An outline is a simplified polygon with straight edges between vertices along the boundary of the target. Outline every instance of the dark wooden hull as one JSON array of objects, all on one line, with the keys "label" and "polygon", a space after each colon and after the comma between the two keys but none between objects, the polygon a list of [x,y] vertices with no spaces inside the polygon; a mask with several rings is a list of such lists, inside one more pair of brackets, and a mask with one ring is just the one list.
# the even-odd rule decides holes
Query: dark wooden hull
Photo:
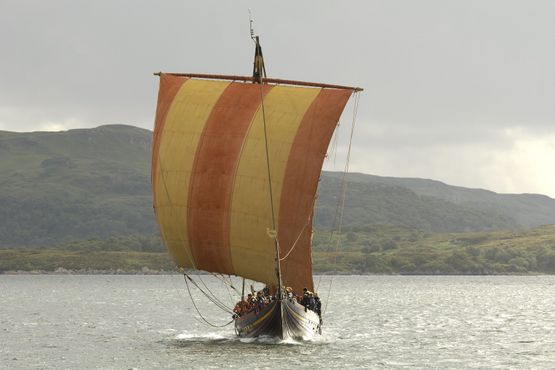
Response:
[{"label": "dark wooden hull", "polygon": [[321,323],[320,319],[316,313],[310,310],[305,310],[305,308],[294,300],[273,301],[260,312],[251,312],[235,319],[235,329],[238,336],[243,337],[253,337],[266,336],[277,337],[281,339],[309,339],[321,333]]}]

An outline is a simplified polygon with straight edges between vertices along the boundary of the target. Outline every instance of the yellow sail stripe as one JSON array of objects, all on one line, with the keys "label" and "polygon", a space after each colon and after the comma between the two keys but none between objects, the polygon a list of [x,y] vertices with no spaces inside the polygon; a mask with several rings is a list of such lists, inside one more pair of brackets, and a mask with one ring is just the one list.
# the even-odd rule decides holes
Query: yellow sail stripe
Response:
[{"label": "yellow sail stripe", "polygon": [[187,212],[190,178],[199,139],[207,119],[218,99],[230,82],[226,81],[215,81],[195,80],[191,79],[184,83],[175,97],[169,111],[161,134],[157,167],[154,201],[158,221],[163,238],[174,261],[181,267],[195,267],[190,248],[187,227]]},{"label": "yellow sail stripe", "polygon": [[[253,119],[243,146],[235,178],[231,207],[230,243],[233,267],[237,274],[257,281],[273,284],[277,282],[276,275],[275,248],[274,243],[267,233],[267,229],[272,227],[272,220],[268,180],[262,108],[260,108]],[[277,224],[283,179],[292,144],[305,113],[321,90],[286,86],[275,86],[264,99],[264,108],[267,130],[274,210]]]}]

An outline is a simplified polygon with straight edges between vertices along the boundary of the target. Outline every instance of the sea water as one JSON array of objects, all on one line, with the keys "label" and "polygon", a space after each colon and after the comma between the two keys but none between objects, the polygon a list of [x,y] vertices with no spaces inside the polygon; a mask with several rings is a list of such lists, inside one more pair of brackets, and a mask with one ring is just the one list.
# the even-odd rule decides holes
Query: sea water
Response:
[{"label": "sea water", "polygon": [[[202,319],[191,302],[183,277],[178,275],[0,275],[0,369],[119,369],[190,368],[208,369],[321,368],[385,368],[446,369],[479,368],[519,369],[526,368],[555,369],[555,276],[316,276],[314,281],[323,300],[324,318],[323,335],[312,341],[282,341],[272,338],[238,339],[231,325],[220,327],[230,322],[230,315],[221,311],[197,290],[190,286],[196,304],[210,325]],[[230,307],[237,298],[237,293],[219,280],[209,276],[200,276],[201,282]]]}]

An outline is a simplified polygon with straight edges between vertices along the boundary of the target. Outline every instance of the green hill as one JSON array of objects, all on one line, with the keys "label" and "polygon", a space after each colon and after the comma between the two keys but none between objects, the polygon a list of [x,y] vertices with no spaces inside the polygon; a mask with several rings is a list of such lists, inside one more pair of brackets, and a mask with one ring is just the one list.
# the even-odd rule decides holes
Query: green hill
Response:
[{"label": "green hill", "polygon": [[[351,188],[366,184],[378,187],[395,187],[409,190],[427,202],[432,198],[439,199],[459,207],[461,211],[468,210],[490,216],[496,219],[494,224],[486,222],[487,227],[505,224],[505,228],[520,227],[534,227],[547,224],[555,224],[555,200],[545,195],[533,194],[499,194],[491,191],[480,189],[472,189],[448,185],[438,181],[425,179],[382,177],[357,173],[352,173],[347,176]],[[340,179],[340,174],[336,173],[327,174],[335,179]],[[473,230],[474,226],[468,229]],[[456,231],[465,231],[460,229]]]},{"label": "green hill", "polygon": [[152,211],[150,189],[150,131],[129,126],[112,125],[89,129],[70,130],[66,132],[44,132],[22,133],[0,132],[0,205],[0,246],[27,245],[49,245],[69,240],[141,233],[151,234],[156,232]]},{"label": "green hill", "polygon": [[[152,210],[150,188],[150,155],[151,131],[125,125],[109,125],[91,129],[80,129],[61,132],[36,132],[28,133],[0,132],[0,247],[19,247],[50,246],[71,241],[95,238],[104,239],[116,236],[153,235],[157,230]],[[343,220],[346,227],[369,225],[391,225],[414,228],[435,233],[514,229],[520,229],[546,224],[555,224],[555,200],[541,195],[508,195],[479,190],[456,187],[429,180],[390,178],[351,173],[348,178],[348,192]],[[323,173],[320,187],[315,219],[316,228],[330,228],[336,221],[341,181],[338,173]]]},{"label": "green hill", "polygon": [[331,236],[331,244],[329,233],[317,233],[314,242],[314,251],[313,256],[315,271],[323,272],[368,273],[435,274],[471,274],[475,275],[498,274],[555,273],[555,225],[549,225],[515,232],[511,231],[436,234],[429,234],[415,229],[390,226],[377,226],[355,227],[343,234]]},{"label": "green hill", "polygon": [[[349,176],[343,221],[346,226],[356,226],[372,224],[381,225],[392,225],[416,228],[436,233],[513,229],[524,227],[525,225],[519,224],[510,211],[502,212],[474,207],[467,204],[457,204],[438,197],[417,194],[411,189],[395,185],[389,185],[371,181],[365,182],[351,181]],[[337,204],[340,192],[341,183],[336,174],[326,173],[320,186],[316,219],[317,226],[323,228],[332,228],[335,223]]]}]

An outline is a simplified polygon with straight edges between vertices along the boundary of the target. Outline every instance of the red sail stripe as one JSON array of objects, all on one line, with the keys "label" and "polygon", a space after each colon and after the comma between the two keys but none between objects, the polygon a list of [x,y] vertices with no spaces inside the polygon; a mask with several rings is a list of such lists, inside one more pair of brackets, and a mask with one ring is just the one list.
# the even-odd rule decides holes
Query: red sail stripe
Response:
[{"label": "red sail stripe", "polygon": [[158,162],[159,148],[162,134],[167,115],[173,101],[177,93],[181,87],[189,78],[177,77],[165,74],[160,74],[160,83],[154,130],[152,142],[152,157],[151,172],[152,192],[155,196],[156,193],[154,188]]},{"label": "red sail stripe", "polygon": [[197,268],[227,274],[234,274],[231,257],[229,237],[230,233],[230,207],[235,173],[242,145],[252,120],[261,104],[261,95],[271,90],[272,86],[240,83],[231,83],[221,95],[208,118],[198,145],[192,172],[189,193],[188,227],[190,244]]},{"label": "red sail stripe", "polygon": [[313,289],[310,246],[312,229],[312,220],[306,222],[312,216],[314,201],[321,169],[328,145],[339,118],[353,90],[323,89],[312,103],[305,115],[295,138],[288,160],[283,184],[279,218],[278,239],[280,243],[280,253],[282,257],[290,251],[296,239],[300,236],[295,247],[281,265],[283,284],[292,287],[297,293],[302,292],[302,288]]}]

